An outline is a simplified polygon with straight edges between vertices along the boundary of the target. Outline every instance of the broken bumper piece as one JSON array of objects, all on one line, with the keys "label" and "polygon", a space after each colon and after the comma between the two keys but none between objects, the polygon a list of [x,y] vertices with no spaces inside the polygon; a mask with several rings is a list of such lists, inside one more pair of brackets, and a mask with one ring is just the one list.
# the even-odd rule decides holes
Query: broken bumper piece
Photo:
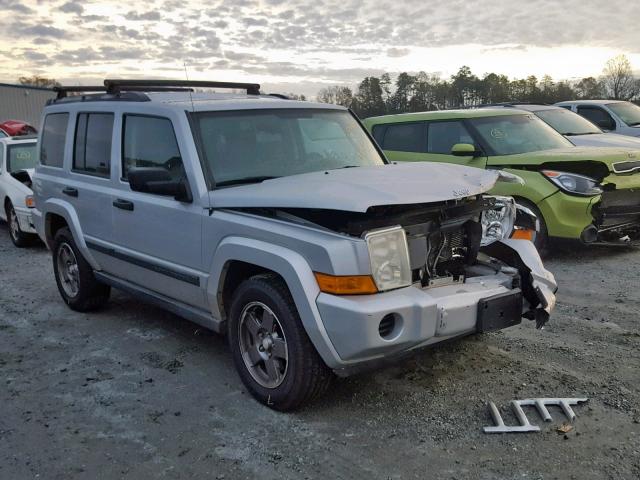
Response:
[{"label": "broken bumper piece", "polygon": [[414,286],[372,295],[352,296],[338,296],[321,293],[316,301],[327,335],[343,363],[333,370],[339,375],[345,376],[366,368],[367,364],[376,365],[416,349],[459,336],[504,328],[520,323],[521,317],[536,319],[541,326],[547,321],[554,306],[556,285],[552,274],[544,269],[534,245],[525,240],[505,240],[499,250],[507,257],[513,257],[514,263],[504,262],[519,269],[521,283],[519,287],[513,285],[513,277],[503,271],[467,278],[465,282],[424,289]]}]

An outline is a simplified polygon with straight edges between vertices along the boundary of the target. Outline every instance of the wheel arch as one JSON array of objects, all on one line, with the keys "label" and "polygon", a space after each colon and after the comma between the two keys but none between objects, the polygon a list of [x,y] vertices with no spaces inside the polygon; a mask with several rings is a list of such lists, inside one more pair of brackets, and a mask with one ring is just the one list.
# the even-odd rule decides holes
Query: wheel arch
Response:
[{"label": "wheel arch", "polygon": [[73,207],[66,202],[56,199],[51,199],[46,202],[42,211],[44,226],[45,242],[50,250],[53,246],[53,242],[56,232],[61,228],[68,227],[79,250],[93,269],[100,270],[99,266],[91,254],[86,244],[81,228],[79,219]]},{"label": "wheel arch", "polygon": [[215,317],[226,321],[227,304],[235,288],[245,279],[261,273],[272,273],[279,276],[287,286],[295,304],[306,332],[317,351],[329,368],[337,367],[342,362],[330,340],[322,322],[316,303],[316,299],[320,292],[312,270],[306,260],[298,253],[290,249],[258,240],[241,237],[227,237],[217,246],[206,292]]}]

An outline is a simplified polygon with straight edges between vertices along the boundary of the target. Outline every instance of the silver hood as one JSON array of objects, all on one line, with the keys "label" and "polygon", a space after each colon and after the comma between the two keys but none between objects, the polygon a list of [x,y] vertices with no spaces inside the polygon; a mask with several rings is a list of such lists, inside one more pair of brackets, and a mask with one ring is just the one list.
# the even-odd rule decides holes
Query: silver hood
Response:
[{"label": "silver hood", "polygon": [[278,178],[254,184],[217,189],[209,193],[211,206],[215,208],[243,208],[260,207],[283,208],[308,208],[363,212],[374,206],[415,204],[441,202],[484,193],[491,189],[499,179],[498,172],[445,163],[415,162],[314,172]]}]

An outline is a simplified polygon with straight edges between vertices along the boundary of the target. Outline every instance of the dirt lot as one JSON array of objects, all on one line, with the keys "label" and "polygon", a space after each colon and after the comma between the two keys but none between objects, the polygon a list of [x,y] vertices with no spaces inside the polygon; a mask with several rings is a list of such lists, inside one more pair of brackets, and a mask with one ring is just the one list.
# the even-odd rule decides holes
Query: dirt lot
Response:
[{"label": "dirt lot", "polygon": [[[116,292],[107,309],[85,316],[66,309],[56,290],[49,254],[42,246],[21,251],[11,246],[4,223],[0,228],[0,479],[134,478],[211,478],[452,479],[636,479],[640,477],[640,251],[566,247],[546,261],[560,282],[559,305],[547,329],[537,332],[530,322],[498,333],[472,337],[421,353],[415,358],[385,370],[337,382],[325,399],[295,414],[279,414],[262,407],[248,396],[235,372],[224,340],[186,321]],[[588,396],[589,403],[574,408],[579,418],[567,435],[556,432],[564,417],[554,409],[554,423],[542,424],[534,410],[528,416],[543,427],[539,434],[484,435],[480,428],[491,423],[485,402],[494,400],[506,414],[509,400],[516,398]]]}]

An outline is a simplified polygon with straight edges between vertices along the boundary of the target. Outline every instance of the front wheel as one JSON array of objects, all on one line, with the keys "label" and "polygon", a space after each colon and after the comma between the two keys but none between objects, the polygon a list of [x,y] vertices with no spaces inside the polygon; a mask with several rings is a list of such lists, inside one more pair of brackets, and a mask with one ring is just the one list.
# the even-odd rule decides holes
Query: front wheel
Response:
[{"label": "front wheel", "polygon": [[60,294],[65,302],[71,309],[83,312],[97,309],[107,302],[110,294],[110,286],[101,283],[95,278],[92,268],[84,258],[77,247],[69,228],[60,228],[55,236],[52,250],[53,256],[53,265],[56,281]]},{"label": "front wheel", "polygon": [[285,284],[275,275],[259,275],[244,281],[235,292],[231,304],[228,329],[230,346],[235,364],[243,383],[257,400],[275,410],[288,411],[295,409],[310,401],[327,389],[333,375],[319,356],[304,330],[292,298]]}]

